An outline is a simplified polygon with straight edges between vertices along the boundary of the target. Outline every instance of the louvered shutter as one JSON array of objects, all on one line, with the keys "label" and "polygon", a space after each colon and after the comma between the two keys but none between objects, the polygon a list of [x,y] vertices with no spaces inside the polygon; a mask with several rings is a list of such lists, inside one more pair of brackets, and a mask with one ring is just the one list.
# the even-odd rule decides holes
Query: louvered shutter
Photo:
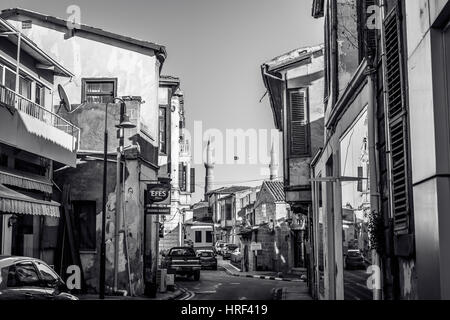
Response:
[{"label": "louvered shutter", "polygon": [[394,230],[397,234],[402,233],[409,233],[410,217],[410,185],[408,171],[408,144],[407,110],[405,96],[405,83],[403,65],[403,48],[401,34],[401,19],[399,10],[395,7],[386,18],[384,22],[385,34],[385,44],[386,55],[385,76],[388,105],[388,122],[390,138],[391,159],[392,163],[391,173],[392,179],[392,188],[394,224]]},{"label": "louvered shutter", "polygon": [[195,192],[195,168],[191,168],[190,171],[190,192],[193,193]]},{"label": "louvered shutter", "polygon": [[186,176],[185,167],[183,163],[179,163],[179,187],[181,191],[186,191]]},{"label": "louvered shutter", "polygon": [[306,97],[305,90],[293,90],[289,92],[289,113],[290,119],[289,118],[290,133],[290,155],[294,157],[297,156],[303,156],[307,155],[309,150],[308,145],[308,119],[306,101]]}]

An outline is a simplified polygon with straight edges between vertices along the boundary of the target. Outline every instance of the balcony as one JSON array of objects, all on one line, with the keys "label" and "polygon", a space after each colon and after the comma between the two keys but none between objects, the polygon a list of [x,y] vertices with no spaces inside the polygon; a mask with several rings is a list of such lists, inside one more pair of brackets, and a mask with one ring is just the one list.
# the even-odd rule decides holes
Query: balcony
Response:
[{"label": "balcony", "polygon": [[189,141],[184,141],[180,142],[180,156],[190,156],[190,148]]},{"label": "balcony", "polygon": [[[59,162],[65,164],[74,165],[79,139],[80,129],[60,116],[54,113],[0,84],[0,106],[5,108],[0,108],[1,114],[0,120],[1,124],[0,135],[2,142],[16,147]],[[6,112],[7,108],[11,113]],[[9,113],[9,117],[5,116]]]}]

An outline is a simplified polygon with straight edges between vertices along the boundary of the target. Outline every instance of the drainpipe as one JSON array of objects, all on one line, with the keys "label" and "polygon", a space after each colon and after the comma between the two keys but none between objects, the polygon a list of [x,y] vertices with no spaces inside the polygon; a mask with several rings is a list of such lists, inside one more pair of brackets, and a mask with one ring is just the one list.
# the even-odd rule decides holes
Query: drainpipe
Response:
[{"label": "drainpipe", "polygon": [[[392,179],[392,172],[391,170],[392,166],[391,151],[390,149],[391,145],[391,141],[388,118],[389,112],[388,108],[389,104],[387,93],[386,82],[386,76],[385,72],[382,72],[383,82],[384,111],[385,131],[386,156],[387,182],[389,193],[389,210],[387,218],[389,219],[391,215],[390,211],[393,206],[392,202],[393,200],[391,183]],[[383,25],[386,13],[386,0],[380,0],[380,15],[379,22],[380,20],[381,40],[381,51],[382,65],[384,69],[386,65],[386,57],[385,38],[386,38],[384,25]],[[383,217],[386,218],[386,215]]]},{"label": "drainpipe", "polygon": [[20,88],[20,60],[21,40],[21,34],[19,31],[17,34],[18,38],[17,49],[17,58],[16,73],[16,77],[15,92],[16,90],[15,99],[16,97],[15,101],[16,105],[15,104],[16,109],[19,109],[19,103],[18,96]]},{"label": "drainpipe", "polygon": [[[369,58],[367,71],[368,81],[368,92],[369,90],[368,99],[368,137],[369,159],[369,170],[370,198],[371,214],[379,215],[380,209],[379,199],[380,200],[377,166],[378,162],[376,150],[377,139],[376,120],[377,122],[375,100],[375,86],[376,82],[375,80],[376,70],[373,66],[373,59]],[[378,272],[374,272],[373,276],[379,279],[374,279],[376,284],[373,289],[373,300],[381,300],[381,285],[379,288],[377,284],[381,284],[381,265],[379,256],[375,248],[372,251],[372,264],[377,267]]]}]

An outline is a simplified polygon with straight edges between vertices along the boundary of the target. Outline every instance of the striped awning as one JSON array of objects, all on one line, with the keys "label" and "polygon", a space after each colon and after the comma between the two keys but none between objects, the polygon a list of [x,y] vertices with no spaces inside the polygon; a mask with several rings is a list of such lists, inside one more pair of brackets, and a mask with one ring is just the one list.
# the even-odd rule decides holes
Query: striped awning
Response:
[{"label": "striped awning", "polygon": [[55,217],[59,218],[60,215],[59,210],[60,204],[56,202],[52,201],[47,201],[39,199],[30,194],[25,194],[11,189],[1,184],[0,185],[0,213],[26,214],[33,215],[39,215]]},{"label": "striped awning", "polygon": [[52,185],[51,181],[44,177],[27,173],[19,172],[21,171],[5,168],[0,168],[0,184],[8,185],[30,190],[35,190],[40,191],[51,194],[52,192]]}]

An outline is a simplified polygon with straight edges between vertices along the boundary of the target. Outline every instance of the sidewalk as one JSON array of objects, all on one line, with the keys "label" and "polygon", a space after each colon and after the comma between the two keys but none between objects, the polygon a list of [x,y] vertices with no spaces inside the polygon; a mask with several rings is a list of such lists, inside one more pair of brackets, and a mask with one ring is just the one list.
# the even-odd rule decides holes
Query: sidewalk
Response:
[{"label": "sidewalk", "polygon": [[313,300],[308,291],[306,284],[303,286],[294,287],[286,288],[288,287],[280,288],[275,288],[273,291],[273,300]]},{"label": "sidewalk", "polygon": [[276,272],[264,271],[241,272],[239,268],[238,268],[228,261],[222,259],[218,259],[218,266],[223,268],[229,274],[233,276],[242,277],[248,277],[269,280],[283,281],[296,282],[305,282],[307,280],[298,275],[294,274],[283,275],[283,277],[279,277]]},{"label": "sidewalk", "polygon": [[[170,292],[171,291],[168,291],[164,293],[159,293],[158,291],[156,298],[151,298],[143,296],[131,297],[133,296],[105,296],[105,300],[150,300],[148,301],[157,300],[173,300],[185,294],[185,292],[179,288],[177,286],[174,291]],[[81,300],[100,300],[98,294],[84,294],[80,295],[76,296]]]}]

